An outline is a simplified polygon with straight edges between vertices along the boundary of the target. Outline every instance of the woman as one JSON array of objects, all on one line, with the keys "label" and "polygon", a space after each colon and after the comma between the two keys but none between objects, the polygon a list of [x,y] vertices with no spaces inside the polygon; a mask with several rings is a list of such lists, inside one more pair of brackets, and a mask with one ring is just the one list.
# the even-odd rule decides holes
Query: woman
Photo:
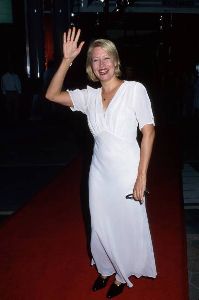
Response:
[{"label": "woman", "polygon": [[[129,278],[132,274],[138,277],[143,276],[156,277],[156,268],[144,200],[144,194],[146,187],[147,170],[151,154],[154,137],[154,121],[149,98],[143,85],[137,82],[120,80],[120,63],[117,49],[111,41],[102,39],[94,41],[89,47],[87,55],[86,70],[90,80],[101,82],[101,88],[96,89],[89,87],[82,90],[62,91],[63,81],[70,66],[82,49],[84,42],[78,43],[80,31],[73,28],[68,30],[68,34],[64,33],[63,44],[63,59],[48,88],[46,96],[49,100],[68,106],[73,110],[78,110],[86,114],[89,127],[94,137],[95,142],[89,177],[89,201],[91,216],[91,225],[92,229],[91,240],[92,264],[95,264],[99,274],[92,288],[94,292],[105,287],[111,275],[115,274],[115,279],[107,293],[107,297],[111,298],[120,294],[126,285],[131,288],[133,285]],[[138,124],[142,134],[141,149],[139,148],[136,137]],[[126,195],[132,193],[132,199],[126,199]]]}]

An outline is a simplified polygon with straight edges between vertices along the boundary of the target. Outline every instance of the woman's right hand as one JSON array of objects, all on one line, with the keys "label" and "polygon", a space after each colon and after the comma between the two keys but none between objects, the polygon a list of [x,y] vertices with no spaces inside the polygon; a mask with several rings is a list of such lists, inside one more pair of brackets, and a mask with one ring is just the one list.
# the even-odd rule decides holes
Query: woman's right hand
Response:
[{"label": "woman's right hand", "polygon": [[77,31],[75,27],[71,28],[67,32],[67,33],[65,32],[63,36],[63,57],[71,62],[77,57],[81,50],[84,44],[83,40],[78,46],[78,42],[80,35],[81,31],[79,28]]}]

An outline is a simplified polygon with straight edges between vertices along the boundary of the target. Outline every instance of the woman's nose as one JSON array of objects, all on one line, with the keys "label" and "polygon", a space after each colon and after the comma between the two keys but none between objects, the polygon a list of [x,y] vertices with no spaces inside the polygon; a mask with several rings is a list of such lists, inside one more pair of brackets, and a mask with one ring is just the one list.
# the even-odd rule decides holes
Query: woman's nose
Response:
[{"label": "woman's nose", "polygon": [[105,61],[104,60],[100,60],[100,67],[103,67],[105,65]]}]

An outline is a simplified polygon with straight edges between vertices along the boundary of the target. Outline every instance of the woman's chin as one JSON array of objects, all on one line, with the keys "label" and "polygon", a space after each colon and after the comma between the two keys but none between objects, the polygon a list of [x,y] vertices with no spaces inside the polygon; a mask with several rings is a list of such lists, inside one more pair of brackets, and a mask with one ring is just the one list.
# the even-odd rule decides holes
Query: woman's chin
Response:
[{"label": "woman's chin", "polygon": [[107,74],[105,75],[99,75],[98,78],[101,82],[103,82],[111,80],[114,76],[114,75]]}]

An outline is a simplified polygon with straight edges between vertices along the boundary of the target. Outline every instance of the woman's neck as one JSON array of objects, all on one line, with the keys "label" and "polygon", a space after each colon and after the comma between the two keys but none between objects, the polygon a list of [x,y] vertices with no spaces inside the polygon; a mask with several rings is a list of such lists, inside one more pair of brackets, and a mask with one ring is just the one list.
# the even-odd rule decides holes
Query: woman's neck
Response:
[{"label": "woman's neck", "polygon": [[117,78],[112,78],[114,79],[109,80],[111,81],[101,82],[102,88],[102,92],[105,93],[109,93],[115,89],[119,88],[117,87],[120,86],[123,81]]},{"label": "woman's neck", "polygon": [[107,105],[112,99],[119,88],[123,82],[122,80],[117,79],[111,82],[107,82],[106,85],[102,85],[102,89],[101,93],[102,99],[105,104],[106,101]]}]

